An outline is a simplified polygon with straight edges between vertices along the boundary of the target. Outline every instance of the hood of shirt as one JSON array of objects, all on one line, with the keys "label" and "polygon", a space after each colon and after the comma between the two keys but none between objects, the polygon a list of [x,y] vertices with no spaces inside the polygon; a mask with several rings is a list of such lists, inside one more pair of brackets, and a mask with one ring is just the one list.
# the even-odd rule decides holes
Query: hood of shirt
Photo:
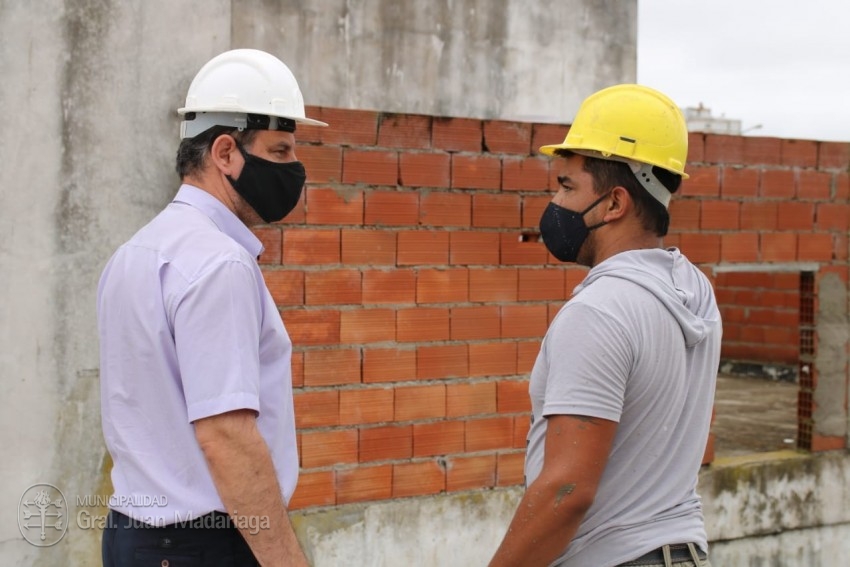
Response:
[{"label": "hood of shirt", "polygon": [[721,320],[710,282],[706,276],[675,248],[663,249],[632,250],[614,255],[591,269],[581,284],[574,289],[573,296],[577,295],[585,288],[601,278],[612,277],[628,280],[642,287],[657,297],[677,321],[682,330],[687,346],[691,347],[703,340],[711,328]]}]

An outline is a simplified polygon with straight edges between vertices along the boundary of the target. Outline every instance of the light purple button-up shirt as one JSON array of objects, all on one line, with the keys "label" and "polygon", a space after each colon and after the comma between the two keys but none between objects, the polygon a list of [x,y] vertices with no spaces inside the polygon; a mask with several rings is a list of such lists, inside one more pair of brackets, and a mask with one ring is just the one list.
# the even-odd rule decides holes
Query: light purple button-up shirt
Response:
[{"label": "light purple button-up shirt", "polygon": [[171,204],[115,252],[101,276],[97,298],[101,367],[102,422],[106,445],[113,459],[111,508],[147,523],[168,524],[224,509],[194,434],[192,421],[238,409],[258,411],[258,428],[268,445],[285,502],[291,497],[299,474],[291,383],[291,344],[256,260],[262,249],[261,243],[230,210],[206,191],[184,184]]}]

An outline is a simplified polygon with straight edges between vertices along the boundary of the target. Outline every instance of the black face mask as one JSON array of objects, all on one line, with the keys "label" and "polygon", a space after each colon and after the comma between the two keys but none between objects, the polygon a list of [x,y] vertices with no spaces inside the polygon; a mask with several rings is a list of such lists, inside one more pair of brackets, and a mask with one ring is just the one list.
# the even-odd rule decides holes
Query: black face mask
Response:
[{"label": "black face mask", "polygon": [[540,232],[546,247],[557,259],[563,262],[573,262],[577,260],[579,250],[591,231],[607,223],[603,221],[590,227],[585,224],[583,216],[609,195],[607,194],[600,197],[582,212],[573,211],[550,202],[542,215],[540,222]]},{"label": "black face mask", "polygon": [[293,210],[299,200],[306,178],[305,170],[301,162],[277,163],[247,153],[241,145],[236,146],[246,161],[237,179],[227,176],[228,180],[235,189],[265,222],[275,222],[280,220]]}]

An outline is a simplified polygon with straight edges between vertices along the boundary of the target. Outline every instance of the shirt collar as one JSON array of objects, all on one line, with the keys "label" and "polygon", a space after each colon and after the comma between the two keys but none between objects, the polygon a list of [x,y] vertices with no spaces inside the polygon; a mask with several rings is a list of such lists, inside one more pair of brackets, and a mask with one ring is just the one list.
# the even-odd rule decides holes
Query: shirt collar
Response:
[{"label": "shirt collar", "polygon": [[250,253],[252,257],[258,257],[264,250],[262,243],[242,221],[228,208],[211,194],[195,186],[183,183],[173,201],[187,204],[194,207],[209,217],[219,230],[231,237]]}]

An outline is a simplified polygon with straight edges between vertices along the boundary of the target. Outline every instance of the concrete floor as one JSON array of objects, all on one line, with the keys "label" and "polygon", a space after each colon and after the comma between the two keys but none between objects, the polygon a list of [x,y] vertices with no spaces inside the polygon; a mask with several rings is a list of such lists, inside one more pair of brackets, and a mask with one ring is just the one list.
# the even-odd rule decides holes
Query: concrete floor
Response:
[{"label": "concrete floor", "polygon": [[743,377],[719,374],[715,399],[715,416],[711,431],[715,434],[715,449],[717,457],[733,456],[795,448],[797,428],[797,400],[798,384],[761,378]]}]

